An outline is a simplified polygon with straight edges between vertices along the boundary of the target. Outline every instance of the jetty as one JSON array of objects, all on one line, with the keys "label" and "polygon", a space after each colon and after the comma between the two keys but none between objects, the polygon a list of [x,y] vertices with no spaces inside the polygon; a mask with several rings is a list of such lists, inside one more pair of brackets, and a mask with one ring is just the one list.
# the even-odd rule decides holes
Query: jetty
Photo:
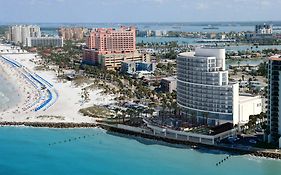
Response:
[{"label": "jetty", "polygon": [[61,122],[57,123],[53,122],[7,122],[3,121],[5,122],[0,122],[0,126],[23,126],[32,127],[36,127],[57,128],[92,128],[97,127],[97,124],[95,123],[67,123]]}]

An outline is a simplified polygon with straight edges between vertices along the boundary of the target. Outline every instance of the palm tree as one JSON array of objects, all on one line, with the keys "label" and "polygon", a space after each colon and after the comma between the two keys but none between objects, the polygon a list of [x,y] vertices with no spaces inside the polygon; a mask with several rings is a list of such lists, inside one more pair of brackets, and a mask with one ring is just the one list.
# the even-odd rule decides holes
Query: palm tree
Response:
[{"label": "palm tree", "polygon": [[176,116],[178,111],[178,106],[176,102],[172,102],[171,107],[174,111],[174,115]]},{"label": "palm tree", "polygon": [[203,112],[204,124],[207,125],[208,125],[208,112]]},{"label": "palm tree", "polygon": [[[166,101],[163,101],[162,104],[162,109],[161,120],[161,124],[165,123],[164,122],[164,114],[167,114],[165,113],[167,106],[167,105]],[[166,118],[166,115],[165,116]]]},{"label": "palm tree", "polygon": [[[194,124],[196,120],[196,114],[193,110],[191,113],[192,124]],[[196,123],[197,123],[197,122],[196,121]]]}]

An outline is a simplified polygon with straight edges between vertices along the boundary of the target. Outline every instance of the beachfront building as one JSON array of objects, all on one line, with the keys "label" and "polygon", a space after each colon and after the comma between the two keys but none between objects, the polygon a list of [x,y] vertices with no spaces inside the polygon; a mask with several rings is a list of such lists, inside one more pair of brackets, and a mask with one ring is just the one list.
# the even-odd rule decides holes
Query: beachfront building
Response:
[{"label": "beachfront building", "polygon": [[26,46],[29,47],[63,47],[63,38],[59,37],[29,37],[27,38],[26,39]]},{"label": "beachfront building", "polygon": [[26,38],[31,37],[41,37],[41,34],[40,27],[35,25],[14,25],[16,26],[11,26],[6,34],[6,36],[7,40],[8,40],[15,43],[16,44],[21,44],[25,46],[26,44]]},{"label": "beachfront building", "polygon": [[196,48],[194,52],[188,52],[180,54],[177,59],[177,102],[182,111],[183,115],[190,119],[196,118],[197,123],[212,125],[216,125],[228,122],[235,124],[246,124],[249,120],[249,116],[259,114],[264,111],[264,99],[259,96],[254,96],[247,94],[239,94],[239,83],[235,82],[229,82],[228,77],[228,72],[225,67],[225,49],[215,48]]},{"label": "beachfront building", "polygon": [[64,40],[70,40],[79,41],[84,39],[84,35],[87,30],[85,28],[77,27],[66,27],[68,28],[64,27],[60,27],[62,28],[59,28],[58,33],[60,37],[64,38]]},{"label": "beachfront building", "polygon": [[228,80],[228,72],[225,68],[225,49],[211,48],[196,48],[195,52],[188,52],[180,54],[177,59],[177,101],[178,105],[182,110],[184,114],[188,118],[192,118],[196,117],[197,122],[204,124],[215,125],[227,122],[238,124],[239,122],[239,83],[230,83]]},{"label": "beachfront building", "polygon": [[143,61],[148,58],[148,54],[142,54],[136,50],[136,31],[135,27],[121,27],[120,29],[116,29],[108,28],[110,29],[101,28],[93,30],[86,38],[86,43],[88,48],[84,50],[83,58],[83,62],[87,64],[99,65],[104,68],[112,70],[121,69],[121,62],[126,61]]},{"label": "beachfront building", "polygon": [[268,107],[267,111],[268,121],[268,129],[269,133],[268,137],[268,141],[279,146],[281,149],[281,136],[280,138],[281,132],[281,55],[275,55],[277,56],[273,56],[269,59],[268,72]]}]

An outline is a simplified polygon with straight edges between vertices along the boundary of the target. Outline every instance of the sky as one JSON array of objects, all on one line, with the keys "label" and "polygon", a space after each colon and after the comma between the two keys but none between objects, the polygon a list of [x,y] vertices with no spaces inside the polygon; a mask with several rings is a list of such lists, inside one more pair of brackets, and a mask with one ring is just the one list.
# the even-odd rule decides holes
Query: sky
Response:
[{"label": "sky", "polygon": [[104,22],[108,23],[137,22],[205,22],[228,21],[281,21],[281,15],[280,10],[281,4],[281,0],[0,0],[0,22],[17,23],[31,22],[38,23],[58,23],[62,22],[69,23],[73,22],[86,23],[100,23]]}]

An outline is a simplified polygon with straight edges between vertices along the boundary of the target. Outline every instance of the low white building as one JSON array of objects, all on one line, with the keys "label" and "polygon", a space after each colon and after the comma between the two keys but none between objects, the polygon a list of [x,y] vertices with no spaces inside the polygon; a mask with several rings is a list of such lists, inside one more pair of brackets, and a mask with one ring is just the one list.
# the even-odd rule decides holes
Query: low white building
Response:
[{"label": "low white building", "polygon": [[265,112],[264,102],[266,102],[263,100],[265,99],[260,96],[253,96],[250,94],[241,94],[239,97],[239,120],[241,124],[247,123],[249,120],[249,116],[252,115],[257,115],[261,113],[261,112]]},{"label": "low white building", "polygon": [[61,37],[29,37],[27,38],[26,39],[26,46],[29,47],[63,47],[63,38]]}]

